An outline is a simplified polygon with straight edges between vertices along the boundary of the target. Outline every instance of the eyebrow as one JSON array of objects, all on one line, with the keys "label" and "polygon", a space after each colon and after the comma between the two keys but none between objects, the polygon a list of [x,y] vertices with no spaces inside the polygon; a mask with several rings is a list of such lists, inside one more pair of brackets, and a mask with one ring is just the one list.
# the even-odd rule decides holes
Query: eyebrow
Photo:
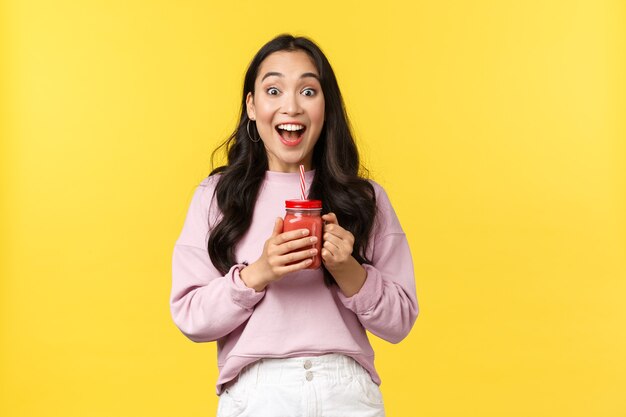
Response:
[{"label": "eyebrow", "polygon": [[[267,72],[263,77],[261,81],[265,80],[266,77],[273,76],[284,77],[284,74],[277,72]],[[317,79],[319,82],[319,78],[317,74],[309,72],[305,73],[303,73],[300,77],[300,79],[311,77]]]}]

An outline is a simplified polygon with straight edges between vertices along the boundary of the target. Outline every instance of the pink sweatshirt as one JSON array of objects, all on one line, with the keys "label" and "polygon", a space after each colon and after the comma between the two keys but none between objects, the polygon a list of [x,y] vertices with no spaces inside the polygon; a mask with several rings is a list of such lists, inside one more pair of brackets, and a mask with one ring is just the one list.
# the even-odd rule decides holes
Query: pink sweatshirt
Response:
[{"label": "pink sweatshirt", "polygon": [[[175,244],[173,254],[173,274],[170,307],[174,324],[191,340],[197,342],[217,341],[219,374],[215,393],[221,394],[223,384],[235,378],[243,367],[262,358],[278,358],[339,353],[352,357],[368,371],[376,384],[382,383],[374,365],[374,353],[365,330],[392,343],[399,343],[411,330],[419,312],[416,294],[412,259],[406,237],[384,190],[374,181],[379,213],[367,254],[373,265],[363,264],[368,276],[359,292],[346,298],[337,286],[325,287],[322,269],[298,271],[270,284],[261,293],[245,286],[239,275],[244,262],[253,263],[260,257],[265,241],[270,237],[276,217],[285,217],[284,202],[288,199],[299,198],[299,173],[267,172],[259,194],[250,228],[236,249],[237,262],[224,277],[214,267],[207,252],[209,225],[220,219],[216,200],[211,199],[219,176],[215,175],[203,180],[194,193],[181,234]],[[305,179],[310,188],[315,170],[306,172]]]}]

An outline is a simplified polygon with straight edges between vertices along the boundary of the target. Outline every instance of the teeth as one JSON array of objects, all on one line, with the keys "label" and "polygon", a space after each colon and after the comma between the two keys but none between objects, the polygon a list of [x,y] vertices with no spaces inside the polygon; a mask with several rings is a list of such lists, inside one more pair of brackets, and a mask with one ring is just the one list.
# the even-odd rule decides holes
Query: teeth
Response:
[{"label": "teeth", "polygon": [[276,127],[283,130],[294,131],[300,130],[304,129],[304,126],[300,125],[290,124],[281,124]]}]

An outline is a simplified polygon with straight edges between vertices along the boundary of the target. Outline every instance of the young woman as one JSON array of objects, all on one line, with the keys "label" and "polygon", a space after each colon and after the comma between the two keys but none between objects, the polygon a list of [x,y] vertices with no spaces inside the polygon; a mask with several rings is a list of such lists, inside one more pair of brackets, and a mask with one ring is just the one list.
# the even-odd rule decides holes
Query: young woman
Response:
[{"label": "young woman", "polygon": [[[331,66],[319,47],[307,38],[280,35],[263,46],[253,59],[245,75],[239,125],[223,145],[228,151],[228,164],[215,170],[197,187],[173,255],[173,278],[170,304],[173,321],[186,336],[196,342],[217,341],[219,374],[216,391],[219,396],[218,417],[245,416],[385,416],[379,376],[374,365],[374,353],[365,331],[396,344],[408,335],[418,314],[412,259],[404,232],[384,190],[378,184],[361,176],[359,155],[351,133],[340,90]],[[318,250],[310,248],[316,243],[306,229],[283,232],[284,201],[300,197],[299,164],[304,166],[308,198],[323,201],[322,267],[308,269]]]}]

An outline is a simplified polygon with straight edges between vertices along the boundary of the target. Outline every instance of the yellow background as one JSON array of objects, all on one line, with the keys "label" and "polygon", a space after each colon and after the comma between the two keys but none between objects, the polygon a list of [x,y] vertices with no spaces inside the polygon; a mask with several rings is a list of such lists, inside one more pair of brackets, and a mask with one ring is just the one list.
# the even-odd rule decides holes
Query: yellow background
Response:
[{"label": "yellow background", "polygon": [[216,345],[191,343],[173,324],[169,310],[171,254],[195,186],[210,171],[210,151],[234,129],[245,68],[258,48],[282,31],[311,37],[324,49],[336,71],[364,160],[374,178],[386,188],[408,235],[414,258],[420,315],[410,336],[396,346],[372,336],[389,416],[626,416],[626,122],[626,9],[623,1],[389,1],[368,5],[362,1],[130,1],[6,0],[0,3],[1,127],[0,416],[210,416],[215,414]]}]

